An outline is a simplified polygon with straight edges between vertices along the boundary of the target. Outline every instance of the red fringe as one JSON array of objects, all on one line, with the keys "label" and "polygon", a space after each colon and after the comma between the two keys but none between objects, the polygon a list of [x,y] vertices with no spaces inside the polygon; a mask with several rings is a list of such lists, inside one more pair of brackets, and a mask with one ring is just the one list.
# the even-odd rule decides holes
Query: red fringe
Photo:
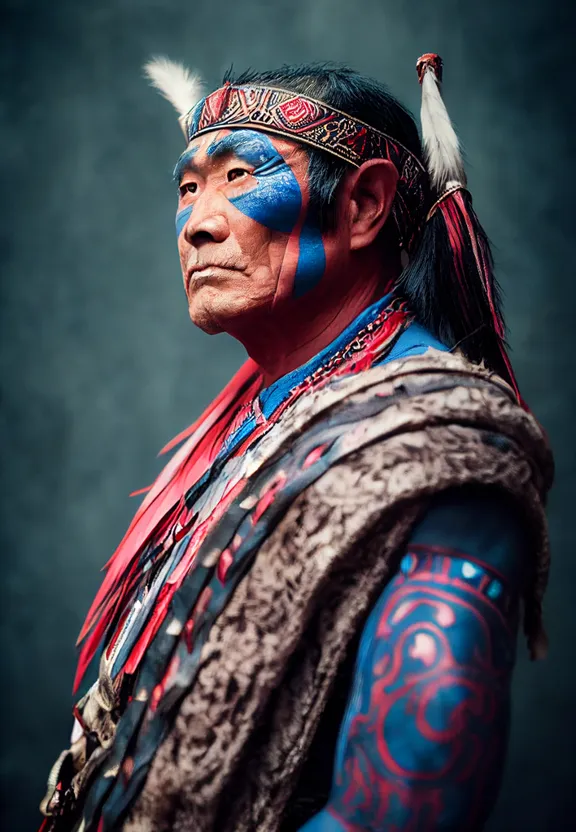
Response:
[{"label": "red fringe", "polygon": [[460,302],[464,317],[469,324],[468,304],[469,300],[466,285],[465,251],[471,253],[481,282],[491,315],[491,324],[498,341],[499,352],[508,374],[508,379],[519,402],[525,407],[505,345],[504,322],[497,310],[494,295],[494,280],[492,271],[490,254],[484,244],[484,235],[480,233],[479,223],[471,207],[467,206],[462,189],[451,193],[437,205],[443,217],[452,253],[459,284]]},{"label": "red fringe", "polygon": [[163,524],[168,524],[181,506],[186,493],[202,475],[217,455],[228,427],[241,407],[253,399],[261,385],[261,378],[255,363],[249,358],[217,397],[193,424],[165,446],[161,453],[167,452],[185,439],[185,443],[166,465],[144,499],[119,546],[105,567],[106,575],[88,613],[78,639],[78,644],[82,643],[73,689],[75,694],[107,628],[114,618],[128,586],[131,562],[135,562],[149,538]]}]

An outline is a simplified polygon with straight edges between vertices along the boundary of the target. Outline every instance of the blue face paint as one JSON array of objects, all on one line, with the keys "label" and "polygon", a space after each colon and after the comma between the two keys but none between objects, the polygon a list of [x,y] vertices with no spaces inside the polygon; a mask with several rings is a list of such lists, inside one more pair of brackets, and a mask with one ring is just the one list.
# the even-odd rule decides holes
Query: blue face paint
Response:
[{"label": "blue face paint", "polygon": [[[180,183],[184,173],[191,163],[199,148],[198,146],[194,146],[184,152],[176,164],[173,174],[173,178],[175,182]],[[176,225],[176,234],[178,239],[192,212],[194,206],[190,205],[177,213],[175,221]]]},{"label": "blue face paint", "polygon": [[[298,180],[290,167],[265,134],[252,130],[235,130],[220,139],[215,139],[205,153],[214,158],[232,156],[252,167],[252,176],[256,183],[251,189],[227,199],[242,213],[270,230],[288,234],[293,232],[301,216],[303,199]],[[326,263],[326,257],[320,228],[313,212],[309,210],[299,235],[299,253],[293,291],[294,297],[301,297],[316,286],[324,274]],[[179,181],[199,148],[193,147],[182,155],[175,168],[174,178]],[[176,216],[176,230],[179,237],[192,211],[192,206],[187,206]]]},{"label": "blue face paint", "polygon": [[237,130],[212,143],[207,150],[207,155],[214,156],[232,155],[253,168],[253,175],[257,183],[251,190],[234,197],[229,197],[231,203],[243,213],[269,229],[283,233],[291,233],[298,220],[302,205],[302,195],[297,179],[289,166],[266,135],[250,130]]},{"label": "blue face paint", "polygon": [[293,290],[294,297],[299,298],[314,288],[322,278],[326,267],[326,256],[321,231],[317,222],[309,210],[299,238],[299,255]]},{"label": "blue face paint", "polygon": [[179,185],[184,173],[191,165],[194,158],[199,150],[199,146],[196,145],[186,150],[179,159],[173,171],[173,180]]},{"label": "blue face paint", "polygon": [[175,224],[176,222],[176,231],[177,239],[179,238],[193,210],[193,206],[191,204],[176,214]]}]

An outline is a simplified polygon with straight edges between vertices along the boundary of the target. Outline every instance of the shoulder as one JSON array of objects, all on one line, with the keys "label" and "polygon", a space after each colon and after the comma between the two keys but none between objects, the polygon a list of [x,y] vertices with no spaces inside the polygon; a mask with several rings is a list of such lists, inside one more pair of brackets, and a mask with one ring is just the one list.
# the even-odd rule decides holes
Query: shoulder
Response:
[{"label": "shoulder", "polygon": [[427,510],[414,529],[411,537],[410,544],[444,553],[490,567],[513,584],[517,584],[520,580],[527,547],[525,518],[517,500],[500,488],[475,484],[451,488],[434,496]]}]

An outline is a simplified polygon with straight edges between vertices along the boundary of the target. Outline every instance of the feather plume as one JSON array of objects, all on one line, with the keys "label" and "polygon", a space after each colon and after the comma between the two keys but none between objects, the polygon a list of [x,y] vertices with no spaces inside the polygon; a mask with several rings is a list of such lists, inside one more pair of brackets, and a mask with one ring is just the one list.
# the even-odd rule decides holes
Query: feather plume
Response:
[{"label": "feather plume", "polygon": [[437,194],[441,194],[446,188],[458,184],[466,187],[466,176],[459,142],[441,95],[439,74],[433,61],[425,63],[421,74],[422,94],[421,119],[423,140],[428,169],[433,187]]},{"label": "feather plume", "polygon": [[203,96],[203,83],[199,75],[190,71],[180,63],[174,62],[162,56],[158,56],[153,58],[145,64],[144,69],[145,74],[155,88],[174,106],[180,117],[185,116]]}]

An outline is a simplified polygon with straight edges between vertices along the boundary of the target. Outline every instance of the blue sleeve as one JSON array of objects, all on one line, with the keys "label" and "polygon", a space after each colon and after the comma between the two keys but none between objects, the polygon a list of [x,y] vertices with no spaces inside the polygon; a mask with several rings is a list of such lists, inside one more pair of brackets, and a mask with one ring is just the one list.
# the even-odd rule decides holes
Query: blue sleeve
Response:
[{"label": "blue sleeve", "polygon": [[399,568],[376,603],[363,629],[350,698],[339,736],[330,798],[326,807],[302,828],[308,832],[406,829],[448,832],[481,830],[497,797],[505,758],[509,721],[510,681],[515,659],[516,621],[525,547],[522,517],[513,501],[494,488],[469,487],[448,491],[436,497],[414,531]]}]

